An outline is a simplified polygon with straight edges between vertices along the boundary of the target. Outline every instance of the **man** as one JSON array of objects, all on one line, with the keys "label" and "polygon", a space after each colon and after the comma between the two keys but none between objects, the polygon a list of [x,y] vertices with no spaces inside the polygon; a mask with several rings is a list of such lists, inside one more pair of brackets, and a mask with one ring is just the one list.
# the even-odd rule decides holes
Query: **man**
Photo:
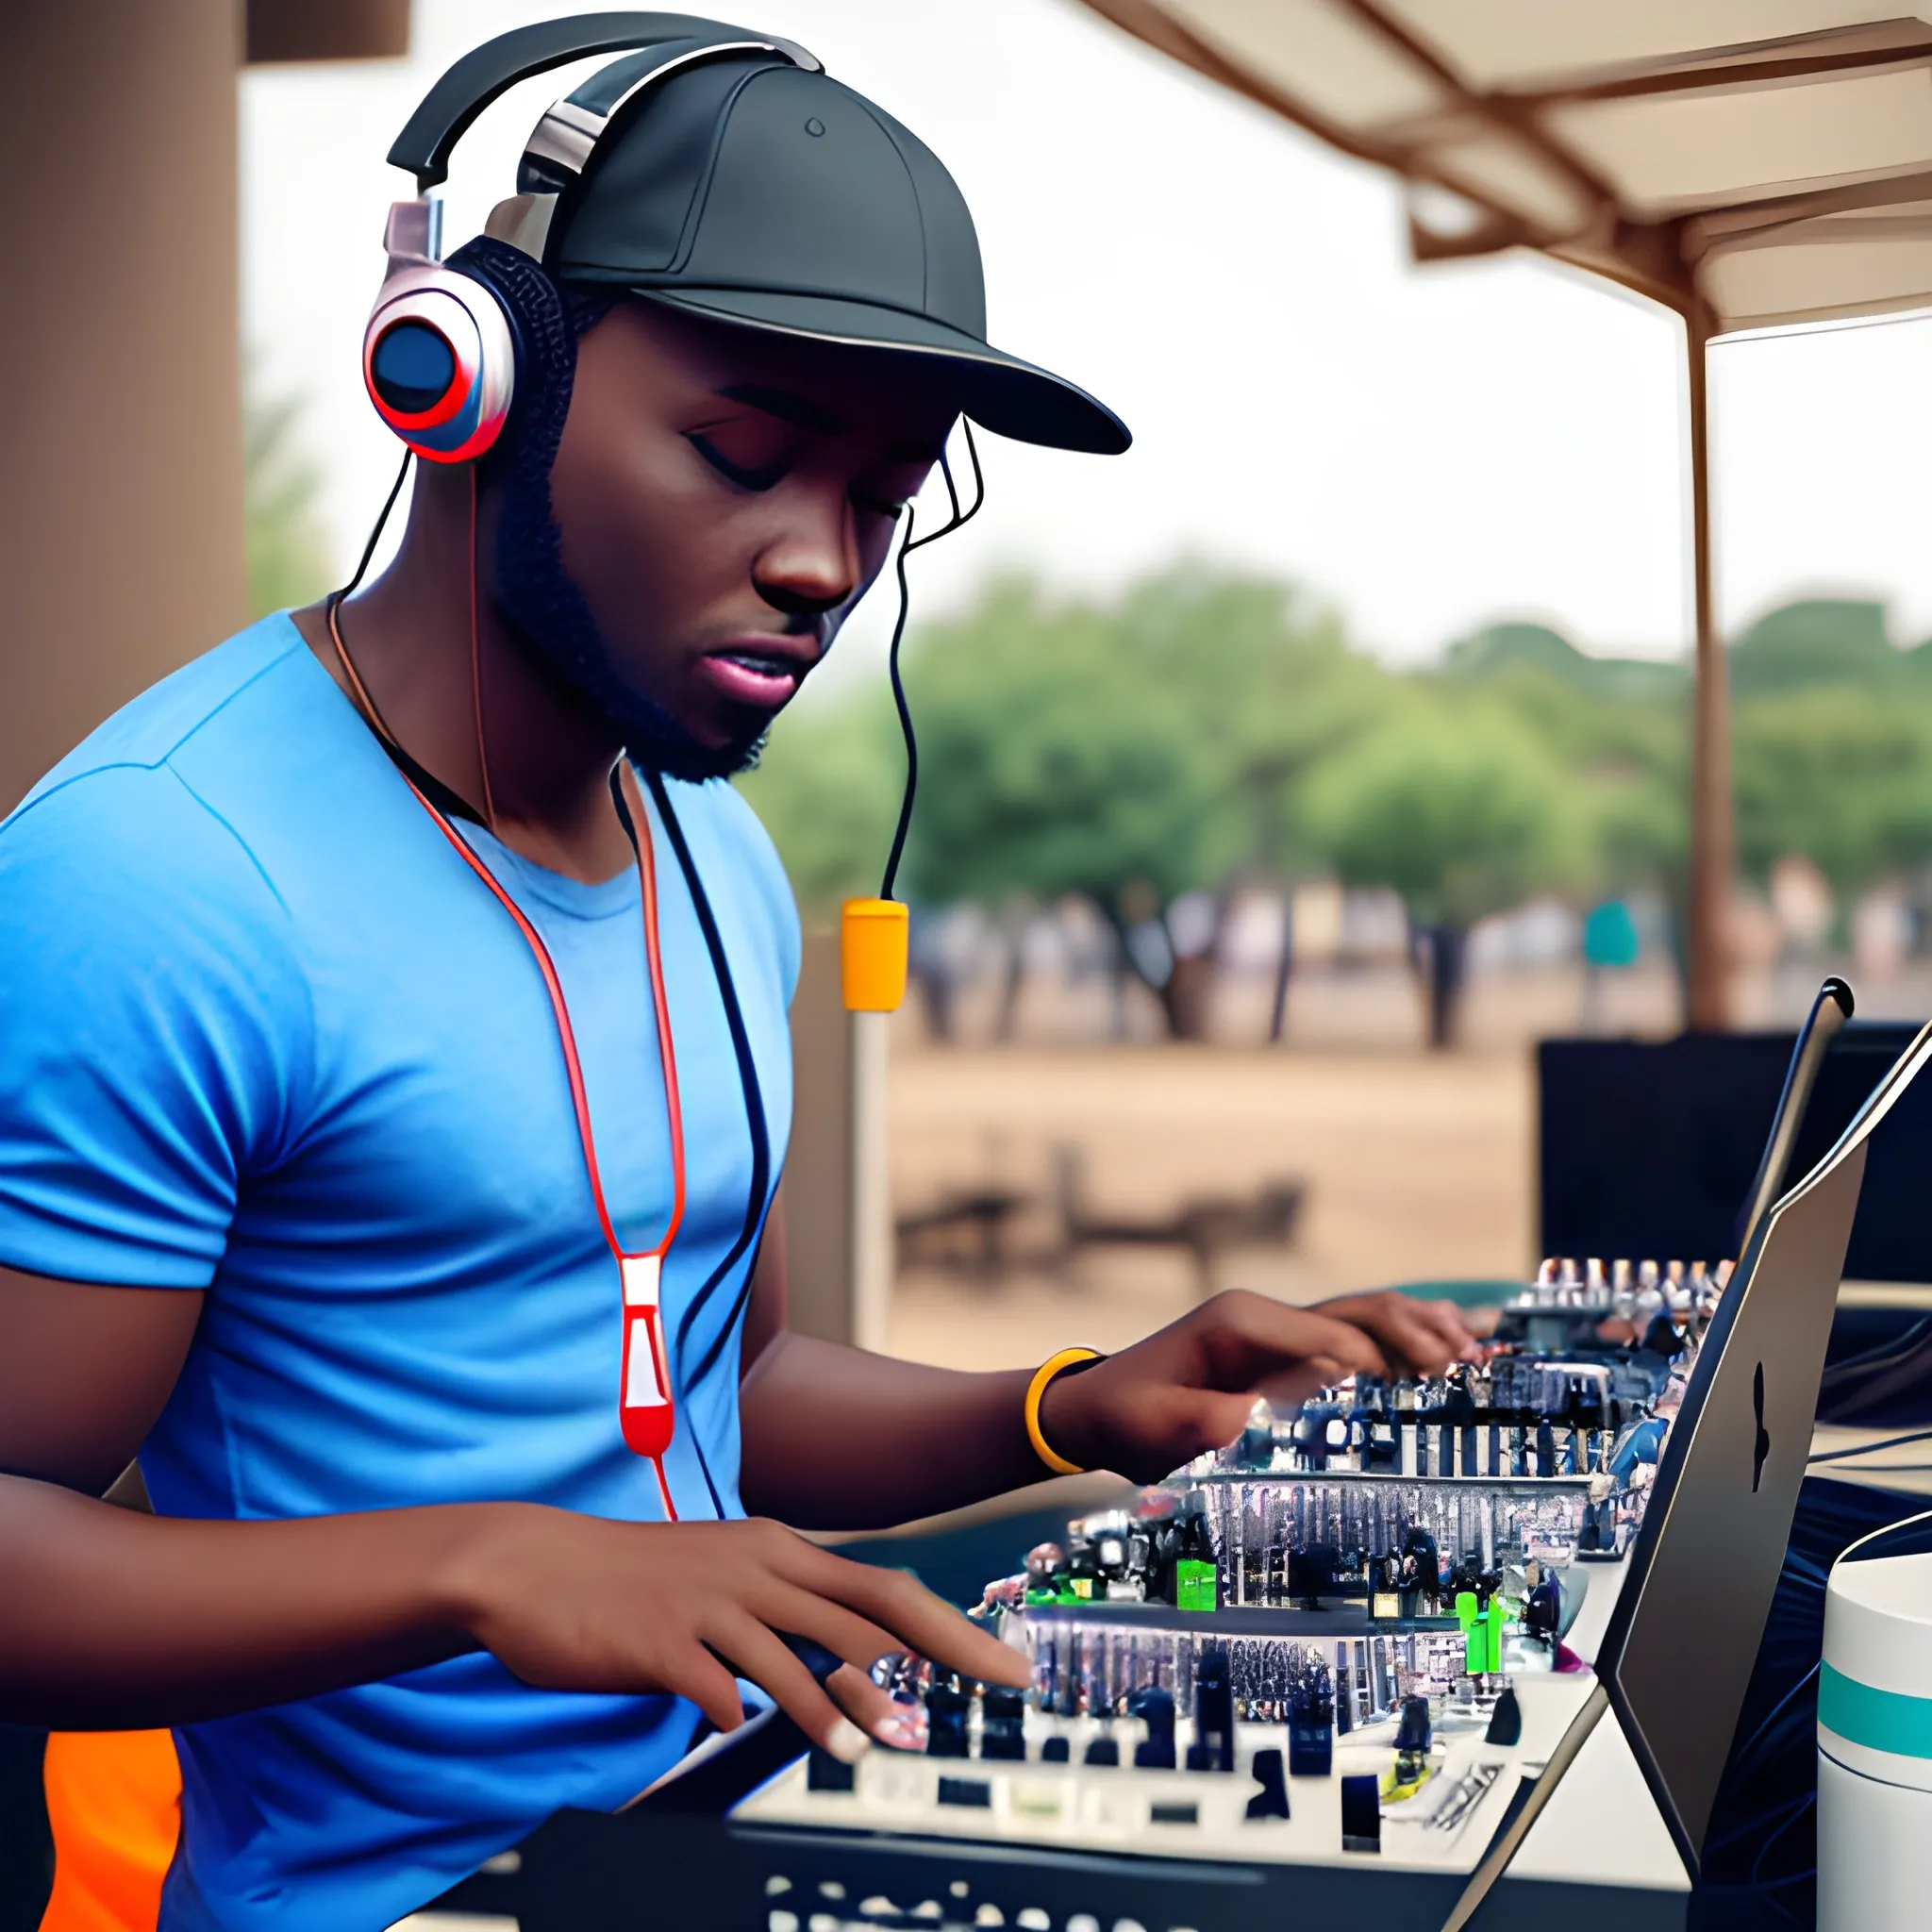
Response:
[{"label": "man", "polygon": [[[991,428],[1080,449],[1125,446],[1118,422],[1083,392],[984,344],[978,251],[958,190],[914,137],[824,75],[749,53],[676,73],[610,131],[544,247],[563,360],[525,365],[501,442],[479,461],[420,465],[396,560],[364,594],[258,624],[137,700],[62,761],[0,831],[0,1717],[72,1728],[175,1727],[184,1791],[163,1927],[382,1927],[565,1805],[616,1807],[676,1760],[703,1721],[734,1727],[749,1679],[835,1753],[897,1735],[865,1666],[908,1646],[971,1674],[1014,1682],[1014,1657],[903,1577],[842,1561],[784,1528],[884,1525],[1038,1480],[1043,1459],[1152,1478],[1238,1433],[1257,1391],[1298,1393],[1391,1357],[1440,1369],[1467,1340],[1451,1312],[1370,1296],[1309,1312],[1234,1294],[1079,1374],[962,1374],[865,1356],[787,1333],[781,1187],[796,917],[770,842],[728,785],[886,561],[895,526],[962,410]],[[137,1455],[155,1516],[95,1501]],[[484,278],[531,275],[500,242],[458,256]],[[822,1690],[785,1636],[846,1660]]]}]

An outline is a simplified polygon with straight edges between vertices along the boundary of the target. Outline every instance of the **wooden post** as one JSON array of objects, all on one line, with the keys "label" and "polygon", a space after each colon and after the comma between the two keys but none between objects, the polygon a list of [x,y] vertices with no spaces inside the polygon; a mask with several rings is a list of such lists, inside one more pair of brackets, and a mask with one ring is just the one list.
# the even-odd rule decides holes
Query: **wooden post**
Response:
[{"label": "wooden post", "polygon": [[0,8],[0,166],[19,185],[8,207],[8,298],[0,305],[0,365],[8,371],[7,419],[0,440],[0,581],[7,602],[0,635],[0,814],[108,713],[246,622],[237,236],[237,74],[246,44],[249,57],[282,60],[400,55],[408,50],[408,0],[172,0],[170,5],[44,4]]},{"label": "wooden post", "polygon": [[886,1135],[887,1014],[849,1014],[841,1000],[838,932],[809,929],[805,936],[799,983],[791,1009],[794,1076],[793,1116],[786,1179],[790,1326],[800,1333],[876,1351],[885,1347],[892,1272],[892,1238]]},{"label": "wooden post", "polygon": [[1688,948],[1687,1024],[1694,1030],[1723,1030],[1729,1020],[1727,930],[1735,852],[1727,692],[1727,665],[1715,614],[1712,567],[1707,374],[1708,322],[1694,311],[1685,318],[1689,382],[1692,550],[1695,622],[1693,724],[1690,752],[1690,841],[1688,886]]},{"label": "wooden post", "polygon": [[169,6],[38,5],[5,8],[0,43],[0,154],[18,191],[8,198],[8,295],[0,308],[0,359],[8,373],[8,415],[0,441],[0,577],[7,607],[0,644],[0,813],[114,708],[246,621],[235,207],[240,17],[231,0],[180,0]]}]

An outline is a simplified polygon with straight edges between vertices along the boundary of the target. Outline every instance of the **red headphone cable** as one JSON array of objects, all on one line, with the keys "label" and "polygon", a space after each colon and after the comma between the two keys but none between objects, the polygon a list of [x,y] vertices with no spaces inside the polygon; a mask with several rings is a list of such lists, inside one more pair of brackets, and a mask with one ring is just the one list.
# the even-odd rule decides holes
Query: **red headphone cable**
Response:
[{"label": "red headphone cable", "polygon": [[[664,1083],[673,1170],[673,1203],[666,1229],[656,1246],[642,1253],[626,1252],[617,1235],[604,1193],[581,1064],[562,987],[549,951],[531,922],[446,816],[401,767],[398,774],[454,850],[508,912],[528,946],[541,976],[556,1024],[592,1200],[603,1235],[618,1267],[625,1305],[620,1377],[620,1424],[626,1445],[652,1464],[668,1521],[678,1519],[662,1464],[675,1432],[675,1407],[659,1308],[662,1262],[681,1225],[686,1201],[685,1154],[679,1087],[659,941],[655,858],[649,819],[628,758],[619,758],[616,774],[639,871],[647,966]],[[396,745],[346,651],[340,630],[337,596],[325,608],[330,639],[365,718],[386,744]]]},{"label": "red headphone cable", "polygon": [[469,633],[473,708],[485,827],[495,836],[497,824],[488,766],[487,740],[485,731],[478,629],[476,535],[478,485],[475,463],[469,464]]}]

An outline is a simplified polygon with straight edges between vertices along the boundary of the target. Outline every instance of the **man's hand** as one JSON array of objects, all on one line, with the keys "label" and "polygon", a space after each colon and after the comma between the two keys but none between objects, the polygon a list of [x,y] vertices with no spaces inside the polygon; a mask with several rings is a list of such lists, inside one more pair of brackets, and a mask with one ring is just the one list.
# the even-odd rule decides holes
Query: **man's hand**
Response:
[{"label": "man's hand", "polygon": [[[908,1649],[967,1675],[1021,1688],[1030,1680],[1027,1662],[905,1574],[839,1558],[770,1521],[631,1525],[519,1504],[489,1507],[490,1523],[458,1560],[455,1586],[463,1626],[522,1680],[546,1689],[677,1693],[696,1704],[722,1731],[742,1722],[736,1674],[762,1687],[813,1740],[848,1761],[864,1750],[867,1732],[899,1741],[894,1707],[865,1674],[878,1657]],[[779,1633],[807,1638],[847,1661],[829,1680],[838,1704],[817,1683]]]},{"label": "man's hand", "polygon": [[1089,1370],[1058,1377],[1050,1386],[1040,1407],[1041,1431],[1054,1449],[1086,1468],[1111,1470],[1140,1482],[1157,1481],[1204,1451],[1222,1447],[1239,1436],[1257,1395],[1288,1407],[1350,1374],[1441,1373],[1475,1342],[1453,1303],[1418,1301],[1391,1291],[1349,1295],[1310,1307],[1297,1307],[1238,1290],[1220,1294],[1156,1334]]}]

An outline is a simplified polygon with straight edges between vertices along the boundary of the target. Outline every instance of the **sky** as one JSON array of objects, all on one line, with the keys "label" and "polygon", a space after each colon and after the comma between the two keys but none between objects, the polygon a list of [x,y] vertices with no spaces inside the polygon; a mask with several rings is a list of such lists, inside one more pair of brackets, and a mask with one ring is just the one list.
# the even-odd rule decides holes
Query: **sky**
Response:
[{"label": "sky", "polygon": [[[1071,593],[1103,593],[1185,556],[1294,579],[1341,611],[1357,640],[1391,662],[1421,662],[1473,627],[1507,617],[1542,619],[1594,651],[1678,655],[1690,627],[1681,335],[1674,317],[1583,275],[1526,257],[1419,269],[1407,261],[1398,185],[1136,43],[1068,0],[758,0],[751,23],[797,40],[921,135],[957,176],[974,211],[985,258],[992,341],[1077,380],[1125,417],[1137,441],[1117,459],[1070,455],[984,438],[989,505],[974,525],[913,562],[915,615],[955,609],[995,572],[1023,569]],[[337,563],[351,563],[398,460],[359,384],[359,335],[381,275],[386,205],[413,189],[381,156],[442,67],[491,32],[566,10],[561,0],[416,0],[408,60],[250,71],[242,80],[243,301],[255,381],[268,394],[299,398],[304,446],[325,477],[321,511]],[[1899,642],[1931,633],[1932,318],[1718,344],[1711,362],[1719,613],[1731,629],[1792,595],[1850,592],[1887,600]],[[539,113],[586,69],[565,69],[513,89],[458,146],[446,196],[446,246],[478,231]],[[891,616],[882,594],[857,613],[820,684],[876,668]]]}]

